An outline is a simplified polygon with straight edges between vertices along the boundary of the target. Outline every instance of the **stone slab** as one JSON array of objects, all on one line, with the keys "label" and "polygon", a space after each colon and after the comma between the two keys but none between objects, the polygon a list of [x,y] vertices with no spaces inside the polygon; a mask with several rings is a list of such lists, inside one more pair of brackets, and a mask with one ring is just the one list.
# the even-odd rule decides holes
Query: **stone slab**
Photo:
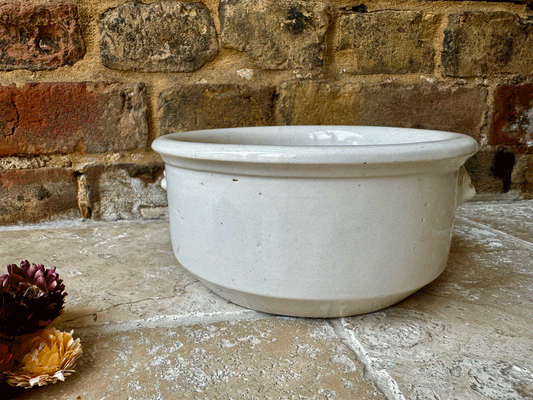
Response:
[{"label": "stone slab", "polygon": [[68,293],[65,312],[57,321],[63,329],[77,329],[88,326],[103,326],[111,324],[118,329],[127,329],[138,326],[138,321],[155,319],[161,324],[206,317],[211,314],[237,313],[258,315],[233,305],[213,294],[201,284],[178,263],[173,254],[170,239],[168,220],[142,221],[123,221],[107,224],[84,221],[55,225],[51,228],[41,227],[37,229],[0,231],[1,236],[7,239],[0,242],[0,251],[3,263],[20,263],[24,258],[34,263],[42,263],[47,267],[56,266]]},{"label": "stone slab", "polygon": [[533,202],[509,203],[466,203],[458,211],[448,266],[437,280],[397,305],[375,313],[334,320],[296,319],[266,315],[231,304],[210,292],[177,263],[172,253],[167,219],[108,222],[79,221],[16,227],[0,227],[0,253],[6,264],[26,259],[56,267],[67,288],[66,311],[54,324],[64,330],[74,329],[85,349],[76,372],[63,383],[27,391],[0,387],[4,396],[11,399],[140,399],[167,398],[199,399],[274,398],[300,399],[485,400],[523,400],[533,398],[533,316],[533,244],[527,240],[533,219]]},{"label": "stone slab", "polygon": [[176,328],[143,329],[117,334],[80,335],[84,348],[84,353],[78,364],[77,372],[64,383],[23,392],[19,390],[7,390],[19,399],[51,399],[62,400],[81,399],[145,400],[152,399],[195,399],[210,400],[219,399],[344,399],[385,400],[362,376],[363,368],[353,357],[351,350],[339,341],[330,325],[324,321],[268,318],[261,320],[223,322],[206,325],[198,324]]},{"label": "stone slab", "polygon": [[478,224],[459,219],[454,235],[448,267],[437,280],[398,305],[376,313],[344,319],[342,324],[366,349],[370,368],[385,371],[396,381],[406,399],[482,400],[487,399],[527,400],[533,396],[533,338],[531,309],[533,305],[533,269],[532,246],[526,246],[498,233],[481,229]]},{"label": "stone slab", "polygon": [[458,216],[483,225],[488,230],[496,230],[495,235],[500,232],[526,242],[533,244],[533,202],[529,201],[520,201],[516,202],[493,202],[466,203],[458,209]]}]

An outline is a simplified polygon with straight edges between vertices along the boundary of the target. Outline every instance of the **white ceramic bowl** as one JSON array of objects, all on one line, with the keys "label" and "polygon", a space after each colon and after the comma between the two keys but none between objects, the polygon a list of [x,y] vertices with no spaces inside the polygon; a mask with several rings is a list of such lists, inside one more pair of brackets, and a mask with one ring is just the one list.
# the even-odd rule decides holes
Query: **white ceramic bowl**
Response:
[{"label": "white ceramic bowl", "polygon": [[375,311],[398,302],[438,277],[446,266],[456,207],[476,194],[462,164],[478,150],[477,142],[469,136],[447,132],[398,128],[342,126],[281,126],[208,130],[169,134],[154,140],[153,147],[165,161],[172,244],[178,261],[214,292],[233,302],[253,309],[277,314],[311,317],[338,317]]}]

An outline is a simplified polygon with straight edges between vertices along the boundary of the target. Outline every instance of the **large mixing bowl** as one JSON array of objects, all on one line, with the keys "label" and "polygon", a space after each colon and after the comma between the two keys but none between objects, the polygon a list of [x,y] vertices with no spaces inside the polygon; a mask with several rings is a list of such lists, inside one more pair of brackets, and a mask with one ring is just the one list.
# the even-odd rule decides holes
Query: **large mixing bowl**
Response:
[{"label": "large mixing bowl", "polygon": [[476,194],[462,164],[478,150],[477,142],[469,136],[447,132],[399,128],[340,126],[281,126],[206,130],[169,134],[154,140],[153,147],[165,161],[172,245],[178,261],[210,289],[226,299],[249,308],[276,314],[311,317],[338,317],[374,311],[398,302],[438,277],[446,266],[449,250],[456,207]]}]

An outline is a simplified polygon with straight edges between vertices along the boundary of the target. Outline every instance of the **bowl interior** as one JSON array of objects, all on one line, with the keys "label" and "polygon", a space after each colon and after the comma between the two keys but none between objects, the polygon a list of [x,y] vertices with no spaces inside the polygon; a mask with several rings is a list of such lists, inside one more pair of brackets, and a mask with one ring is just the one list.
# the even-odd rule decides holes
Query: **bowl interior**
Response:
[{"label": "bowl interior", "polygon": [[456,139],[463,136],[455,133],[440,131],[400,128],[377,127],[337,126],[275,126],[273,127],[260,127],[238,128],[193,131],[173,134],[172,138],[181,142],[230,145],[267,146],[361,146],[380,146],[436,142]]}]

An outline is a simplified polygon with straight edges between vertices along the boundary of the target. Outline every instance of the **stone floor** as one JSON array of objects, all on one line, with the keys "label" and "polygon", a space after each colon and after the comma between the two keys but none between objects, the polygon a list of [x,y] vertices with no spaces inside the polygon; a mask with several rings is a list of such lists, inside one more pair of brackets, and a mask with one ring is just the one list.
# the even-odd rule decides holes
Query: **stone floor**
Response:
[{"label": "stone floor", "polygon": [[533,202],[471,202],[462,206],[458,212],[448,268],[436,281],[397,305],[375,313],[333,320],[295,319],[262,314],[233,305],[211,293],[177,263],[172,253],[167,220],[142,220],[105,223],[83,222],[0,228],[0,263],[17,263],[24,259],[49,266],[56,265],[68,291],[65,314],[55,324],[63,330],[75,329],[74,335],[81,338],[84,351],[74,374],[63,383],[29,390],[15,389],[0,384],[1,399],[125,399],[417,399],[424,400],[533,399]]}]

